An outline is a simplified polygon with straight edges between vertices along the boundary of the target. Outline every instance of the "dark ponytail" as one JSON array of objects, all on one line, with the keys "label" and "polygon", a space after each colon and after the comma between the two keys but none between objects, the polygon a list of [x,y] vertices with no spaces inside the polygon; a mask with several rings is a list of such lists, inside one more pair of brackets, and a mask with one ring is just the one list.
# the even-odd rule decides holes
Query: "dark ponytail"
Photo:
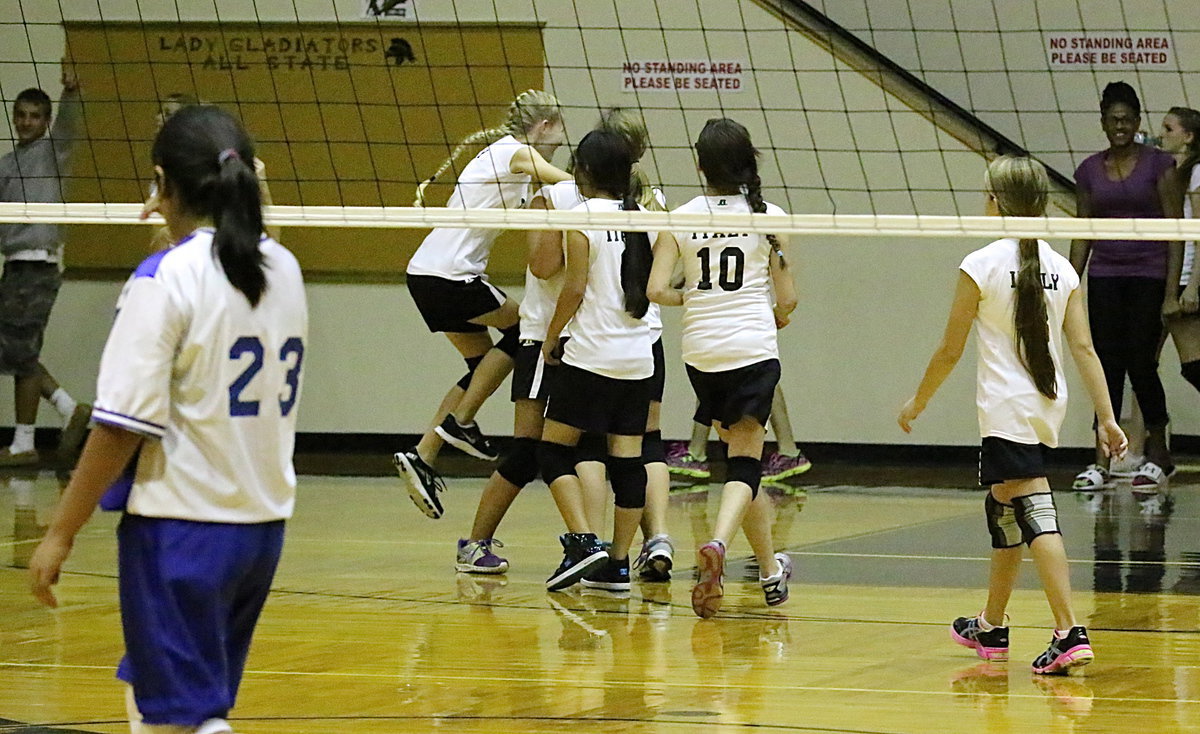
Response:
[{"label": "dark ponytail", "polygon": [[[576,149],[574,157],[577,175],[593,188],[620,200],[624,211],[638,211],[639,206],[631,186],[632,155],[626,142],[621,136],[607,130],[593,130],[582,139]],[[626,312],[636,319],[643,319],[649,308],[649,300],[646,292],[652,261],[652,250],[648,234],[644,232],[623,232],[624,249],[621,260],[621,282]]]},{"label": "dark ponytail", "polygon": [[[749,132],[743,125],[729,118],[714,118],[707,121],[695,144],[699,166],[709,186],[723,192],[738,192],[745,196],[752,212],[766,214],[767,208],[761,192],[761,181],[758,171],[758,150],[753,146]],[[778,238],[768,233],[767,238],[772,249],[780,259],[780,263],[786,265]]]},{"label": "dark ponytail", "polygon": [[[1051,400],[1057,399],[1057,381],[1056,370],[1049,344],[1048,312],[1042,277],[1039,242],[1035,239],[1020,239],[1019,244],[1019,258],[1014,309],[1014,326],[1017,354],[1039,393]],[[1044,167],[1038,162],[1027,157],[1001,156],[989,163],[986,182],[988,192],[994,197],[1000,213],[1005,216],[1035,217],[1044,215],[1049,189],[1049,179]]]},{"label": "dark ponytail", "polygon": [[253,168],[254,152],[252,143],[238,122],[228,113],[214,106],[188,106],[173,114],[164,124],[155,141],[152,154],[154,161],[164,172],[163,186],[189,213],[212,219],[214,225],[213,250],[231,284],[256,307],[267,287],[263,258],[259,245],[263,230],[261,190]]},{"label": "dark ponytail", "polygon": [[1192,143],[1188,144],[1183,160],[1177,165],[1176,171],[1185,196],[1189,195],[1187,190],[1190,183],[1193,169],[1200,161],[1200,111],[1189,108],[1176,106],[1169,109],[1168,114],[1174,116],[1182,128],[1193,135]]}]

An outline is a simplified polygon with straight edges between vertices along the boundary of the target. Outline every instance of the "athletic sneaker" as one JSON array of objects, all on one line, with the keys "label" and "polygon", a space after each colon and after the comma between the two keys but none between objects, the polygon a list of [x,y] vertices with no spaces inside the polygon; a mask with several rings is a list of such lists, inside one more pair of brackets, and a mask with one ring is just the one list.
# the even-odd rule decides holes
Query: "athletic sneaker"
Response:
[{"label": "athletic sneaker", "polygon": [[700,618],[710,618],[719,611],[723,598],[723,574],[726,549],[724,543],[715,539],[699,547],[697,555],[698,580],[692,591],[692,608]]},{"label": "athletic sneaker", "polygon": [[707,479],[711,477],[711,472],[707,461],[694,457],[688,449],[686,443],[680,442],[671,444],[666,454],[665,460],[669,473],[699,479]]},{"label": "athletic sneaker", "polygon": [[980,625],[980,620],[978,616],[972,617],[959,617],[952,622],[950,629],[951,638],[958,644],[975,649],[978,657],[991,661],[1004,661],[1008,660],[1009,642],[1009,627],[994,627],[989,631],[984,631]]},{"label": "athletic sneaker", "polygon": [[793,569],[793,563],[788,554],[780,552],[774,556],[781,569],[775,574],[765,578],[760,578],[760,583],[763,589],[767,605],[774,606],[781,604],[787,601],[789,597],[788,582],[792,575]]},{"label": "athletic sneaker", "polygon": [[1033,661],[1032,668],[1033,672],[1039,674],[1057,674],[1066,675],[1071,668],[1087,665],[1095,659],[1085,627],[1077,625],[1071,628],[1061,639],[1056,631],[1047,649]]},{"label": "athletic sneaker", "polygon": [[565,533],[558,538],[564,549],[563,560],[551,577],[546,580],[547,591],[559,591],[576,583],[595,565],[608,559],[608,554],[594,533]]},{"label": "athletic sneaker", "polygon": [[494,539],[473,540],[465,539],[459,539],[457,548],[456,571],[465,573],[488,574],[503,574],[510,568],[507,559],[500,557],[492,552],[492,547],[503,547],[503,543]]},{"label": "athletic sneaker", "polygon": [[416,506],[429,517],[435,519],[440,518],[444,511],[437,494],[445,490],[445,485],[439,474],[422,459],[414,449],[394,454],[393,462],[400,476],[408,484],[408,494]]},{"label": "athletic sneaker", "polygon": [[670,575],[673,565],[673,545],[669,537],[664,534],[654,536],[644,543],[641,552],[634,563],[634,568],[639,569],[639,576],[643,581],[652,582],[662,582],[670,580]]},{"label": "athletic sneaker", "polygon": [[801,452],[794,456],[789,456],[773,451],[763,462],[762,471],[762,479],[769,481],[778,481],[805,473],[813,467],[811,463]]},{"label": "athletic sneaker", "polygon": [[488,461],[496,461],[499,457],[499,453],[491,443],[488,438],[483,435],[475,421],[465,425],[459,424],[452,414],[448,414],[441,424],[434,429],[436,433],[448,443],[473,457]]},{"label": "athletic sneaker", "polygon": [[584,587],[611,591],[626,592],[631,590],[629,558],[618,560],[609,557],[606,562],[594,565],[583,577],[581,582]]}]

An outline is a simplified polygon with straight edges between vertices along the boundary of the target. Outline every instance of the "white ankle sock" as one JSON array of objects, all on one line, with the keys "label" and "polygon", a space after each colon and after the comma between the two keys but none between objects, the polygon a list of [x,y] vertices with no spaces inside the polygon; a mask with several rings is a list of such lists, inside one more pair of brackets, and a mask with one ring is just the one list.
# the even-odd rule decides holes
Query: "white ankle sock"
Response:
[{"label": "white ankle sock", "polygon": [[69,419],[77,406],[77,402],[62,388],[60,387],[53,392],[49,399],[59,414],[65,419]]},{"label": "white ankle sock", "polygon": [[15,430],[13,441],[9,449],[11,454],[26,453],[34,450],[34,443],[35,425],[17,424]]},{"label": "white ankle sock", "polygon": [[985,632],[989,632],[995,629],[995,626],[989,623],[986,619],[982,613],[978,617],[978,621],[980,629]]}]

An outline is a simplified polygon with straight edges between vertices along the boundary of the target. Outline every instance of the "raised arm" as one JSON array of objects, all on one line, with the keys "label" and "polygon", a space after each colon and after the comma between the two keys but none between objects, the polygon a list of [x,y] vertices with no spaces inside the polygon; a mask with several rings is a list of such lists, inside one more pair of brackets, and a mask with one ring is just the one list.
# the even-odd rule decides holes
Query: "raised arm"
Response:
[{"label": "raised arm", "polygon": [[653,263],[647,287],[647,296],[652,302],[667,306],[679,306],[683,304],[683,292],[672,286],[671,280],[679,255],[679,247],[675,236],[669,232],[659,232],[653,247],[654,256]]},{"label": "raised arm", "polygon": [[590,246],[588,238],[579,231],[571,231],[566,234],[567,245],[566,266],[564,281],[543,347],[543,354],[547,364],[555,365],[559,363],[558,345],[562,331],[575,315],[583,299],[588,280],[590,260]]},{"label": "raised arm", "polygon": [[60,175],[66,171],[72,149],[80,133],[82,114],[82,107],[79,94],[79,83],[74,71],[64,58],[61,79],[63,90],[50,134],[59,169]]},{"label": "raised arm", "polygon": [[1120,457],[1125,452],[1127,441],[1114,415],[1102,366],[1094,348],[1080,290],[1076,288],[1069,296],[1063,329],[1071,353],[1093,405],[1097,418],[1097,436],[1107,455]]},{"label": "raised arm", "polygon": [[977,312],[980,292],[974,280],[960,269],[954,298],[942,340],[931,359],[916,393],[906,404],[899,415],[898,424],[907,433],[911,432],[911,422],[919,416],[961,358],[970,330]]},{"label": "raised arm", "polygon": [[524,145],[513,156],[510,163],[510,172],[516,174],[523,174],[531,176],[535,190],[542,186],[552,184],[571,179],[571,175],[557,168],[545,160],[532,145]]},{"label": "raised arm", "polygon": [[774,314],[777,328],[782,328],[790,322],[790,315],[796,307],[798,302],[798,296],[788,254],[789,237],[780,235],[773,235],[776,245],[770,255],[770,273],[775,296]]},{"label": "raised arm", "polygon": [[[554,230],[530,230],[527,236],[529,250],[528,259],[530,272],[537,278],[544,280],[554,276],[563,269],[565,262],[563,247],[563,232]],[[547,210],[550,208],[544,196],[538,195],[530,202],[529,209]]]}]

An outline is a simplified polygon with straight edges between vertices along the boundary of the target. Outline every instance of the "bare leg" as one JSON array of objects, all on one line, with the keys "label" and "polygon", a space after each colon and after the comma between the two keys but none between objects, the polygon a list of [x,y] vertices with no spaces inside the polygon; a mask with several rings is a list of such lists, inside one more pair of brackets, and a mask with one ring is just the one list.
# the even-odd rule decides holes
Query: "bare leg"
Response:
[{"label": "bare leg", "polygon": [[[611,559],[620,561],[626,559],[635,534],[642,519],[644,507],[636,508],[615,507],[613,538],[609,553]],[[640,458],[642,435],[631,436],[609,435],[608,440],[609,455],[620,458]]]},{"label": "bare leg", "polygon": [[611,503],[611,496],[608,486],[606,468],[602,461],[581,461],[576,466],[576,472],[581,485],[584,506],[588,524],[598,535],[602,535],[607,523],[606,513]]},{"label": "bare leg", "polygon": [[[445,441],[432,429],[443,421],[445,417],[460,402],[465,391],[456,384],[450,388],[439,406],[433,422],[425,432],[417,445],[416,450],[421,459],[432,467]],[[492,347],[491,337],[485,332],[477,332],[461,333],[447,332],[446,336],[464,359],[484,356]]]},{"label": "bare leg", "polygon": [[[669,500],[670,475],[665,462],[655,462],[646,465],[647,477],[647,489],[645,510],[642,516],[641,525],[644,538],[648,540],[656,535],[667,535],[666,518]],[[650,410],[647,425],[647,432],[659,430],[661,409],[661,403],[655,401],[650,403]]]},{"label": "bare leg", "polygon": [[[513,358],[494,347],[487,351],[473,376],[465,394],[452,412],[458,422],[463,425],[473,422],[476,414],[483,404],[500,386],[513,368]],[[499,329],[511,328],[517,324],[519,307],[516,302],[509,299],[498,309],[471,321],[474,323]]]},{"label": "bare leg", "polygon": [[[714,538],[720,540],[727,545],[735,532],[741,525],[752,498],[751,488],[743,482],[726,482],[724,486],[719,510],[714,529]],[[761,458],[765,428],[752,418],[744,418],[726,431],[718,426],[718,430],[727,445],[727,453],[729,457],[746,456]],[[769,535],[769,522],[766,530]]]},{"label": "bare leg", "polygon": [[[1034,539],[1030,547],[1048,601],[1055,618],[1057,628],[1064,630],[1074,626],[1075,620],[1070,597],[1071,593],[1069,571],[1061,534],[1043,534]],[[1051,491],[1045,477],[1025,480],[1016,480],[993,486],[992,493],[997,500],[1010,505],[1014,498]]]},{"label": "bare leg", "polygon": [[691,438],[689,442],[688,449],[691,456],[696,459],[702,461],[707,458],[707,446],[710,427],[699,423],[693,423],[693,428]]},{"label": "bare leg", "polygon": [[1021,560],[1023,553],[1023,547],[1019,545],[1013,548],[992,550],[989,575],[988,598],[984,613],[984,619],[993,626],[1004,626],[1007,605],[1019,574]]},{"label": "bare leg", "polygon": [[766,492],[760,491],[750,504],[742,522],[742,528],[759,564],[761,577],[766,578],[777,574],[780,570],[776,561],[772,534],[773,506]]},{"label": "bare leg", "polygon": [[[501,521],[522,489],[508,481],[498,471],[493,473],[486,484],[477,509],[470,537],[471,540],[481,540],[493,538]],[[514,409],[514,437],[539,439],[541,434],[543,402],[534,400],[517,400]]]},{"label": "bare leg", "polygon": [[29,375],[14,377],[15,420],[17,424],[32,425],[36,423],[40,399],[44,391],[43,386],[43,381],[48,375],[39,363],[38,370]]},{"label": "bare leg", "polygon": [[[563,475],[552,482],[550,486],[551,493],[568,531],[572,533],[592,533],[585,511],[580,480],[576,475]],[[553,420],[546,420],[543,427],[542,440],[560,445],[573,446],[577,445],[580,435],[579,430]]]},{"label": "bare leg", "polygon": [[778,452],[785,456],[794,457],[800,452],[795,442],[785,397],[781,385],[777,384],[774,392],[771,413],[769,421],[776,440]]}]

